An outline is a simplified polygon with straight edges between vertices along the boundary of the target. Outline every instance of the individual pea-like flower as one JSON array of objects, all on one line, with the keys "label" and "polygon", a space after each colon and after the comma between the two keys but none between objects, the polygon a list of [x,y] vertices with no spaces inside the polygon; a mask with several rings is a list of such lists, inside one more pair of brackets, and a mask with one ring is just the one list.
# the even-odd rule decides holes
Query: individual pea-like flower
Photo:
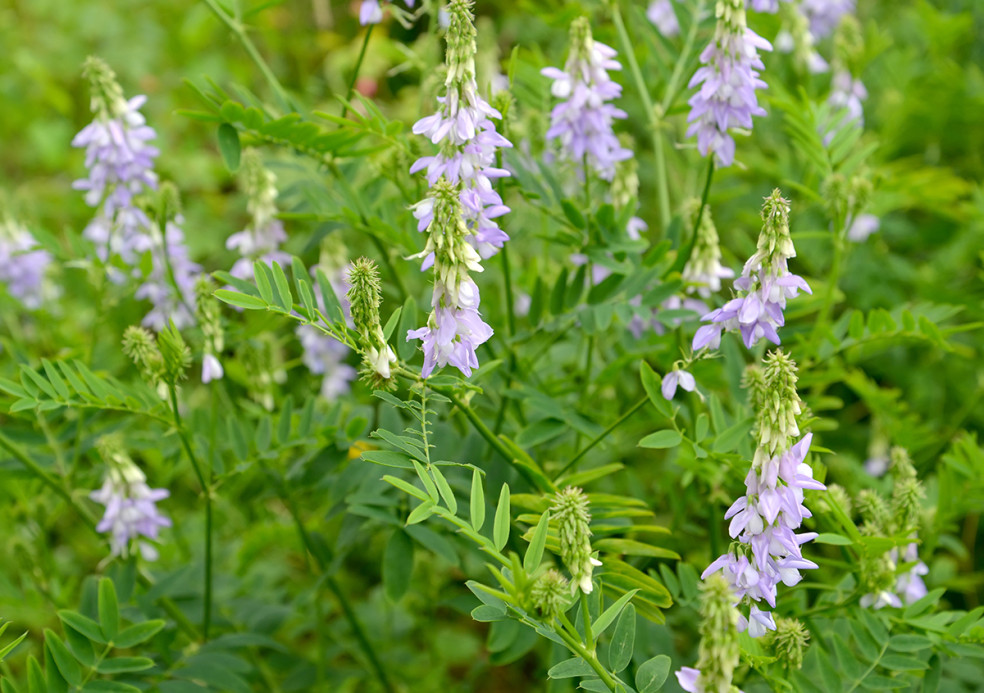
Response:
[{"label": "individual pea-like flower", "polygon": [[[773,14],[779,11],[779,4],[780,0],[749,0],[749,6],[753,11],[765,13],[771,13]],[[790,0],[782,0],[787,2]]]},{"label": "individual pea-like flower", "polygon": [[9,218],[2,218],[0,222],[0,283],[4,284],[9,295],[19,300],[27,308],[33,310],[41,307],[45,295],[44,276],[52,260],[49,252],[39,247],[35,238],[26,228]]},{"label": "individual pea-like flower", "polygon": [[680,26],[671,0],[653,0],[649,5],[647,9],[646,15],[650,22],[656,27],[660,34],[667,38],[671,38],[677,36],[680,32]]},{"label": "individual pea-like flower", "polygon": [[283,224],[276,216],[278,212],[276,201],[278,194],[275,174],[263,166],[262,160],[257,150],[247,149],[242,154],[242,183],[247,196],[247,210],[250,216],[250,222],[246,228],[228,237],[226,244],[227,249],[238,251],[241,256],[235,263],[230,272],[234,276],[241,279],[251,278],[253,274],[253,263],[258,260],[268,264],[277,262],[283,265],[290,262],[290,256],[279,248],[288,239]]},{"label": "individual pea-like flower", "polygon": [[594,567],[600,566],[601,562],[592,556],[590,522],[591,516],[589,510],[590,501],[579,487],[566,487],[555,494],[550,510],[552,520],[558,528],[561,557],[571,576],[570,588],[573,595],[579,589],[587,595],[593,591],[592,575]]},{"label": "individual pea-like flower", "polygon": [[105,506],[105,513],[96,528],[98,532],[109,532],[112,555],[126,557],[135,551],[148,560],[156,560],[158,552],[151,542],[158,540],[160,528],[171,527],[171,520],[157,509],[156,503],[168,497],[170,492],[165,489],[152,489],[147,485],[145,475],[133,462],[123,449],[120,441],[116,437],[101,440],[99,447],[108,467],[103,487],[89,494],[91,499]]},{"label": "individual pea-like flower", "polygon": [[681,369],[675,369],[666,375],[662,381],[661,390],[663,397],[667,400],[672,400],[678,387],[688,392],[693,392],[696,386],[695,378],[692,374],[685,370]]},{"label": "individual pea-like flower", "polygon": [[765,201],[762,212],[764,222],[756,251],[746,263],[741,276],[733,284],[740,294],[721,307],[703,316],[702,320],[710,322],[697,330],[692,345],[695,351],[704,348],[718,348],[722,331],[739,330],[747,348],[751,349],[758,341],[764,338],[778,345],[780,341],[777,329],[785,324],[784,313],[787,300],[798,296],[800,290],[813,293],[805,280],[789,271],[788,260],[796,255],[789,231],[789,202],[782,197],[777,188]]},{"label": "individual pea-like flower", "polygon": [[[146,214],[134,201],[137,196],[156,189],[158,180],[153,168],[155,159],[160,152],[148,142],[156,138],[156,132],[147,124],[139,109],[147,101],[144,95],[126,100],[113,72],[102,60],[91,57],[86,60],[83,71],[90,83],[93,120],[74,137],[72,146],[86,149],[85,163],[90,175],[72,184],[74,188],[85,192],[85,203],[99,210],[84,232],[85,237],[96,244],[97,254],[104,261],[113,255],[119,256],[126,265],[134,265],[142,253],[150,249],[151,243],[148,233],[150,222]],[[119,280],[121,275],[114,275],[113,280]]]},{"label": "individual pea-like flower", "polygon": [[701,67],[695,73],[688,86],[699,88],[689,101],[691,111],[688,117],[688,136],[696,135],[698,150],[704,156],[713,153],[718,166],[729,166],[734,162],[735,142],[729,131],[733,128],[752,129],[752,116],[765,115],[765,110],[758,105],[756,90],[766,88],[766,83],[760,79],[758,71],[764,68],[757,50],[771,51],[771,44],[747,27],[744,0],[718,0],[716,8],[717,24],[714,37],[700,56]]},{"label": "individual pea-like flower", "polygon": [[881,221],[877,216],[870,214],[861,214],[851,220],[850,224],[847,231],[847,238],[852,241],[858,243],[863,243],[873,234],[877,232],[880,228]]},{"label": "individual pea-like flower", "polygon": [[555,106],[551,113],[551,125],[546,134],[546,140],[559,139],[562,157],[579,165],[585,161],[602,179],[611,181],[615,175],[617,163],[633,156],[631,151],[622,146],[613,129],[613,121],[627,117],[625,112],[609,103],[621,95],[621,86],[610,78],[608,70],[621,70],[621,65],[615,58],[617,52],[612,48],[593,39],[588,18],[580,17],[572,22],[570,51],[564,70],[554,67],[543,68],[540,73],[553,80],[550,93],[564,101]]},{"label": "individual pea-like flower", "polygon": [[[383,18],[383,8],[379,0],[361,0],[359,11],[359,23],[364,26],[371,24],[376,24],[381,22]],[[405,4],[410,8],[414,8],[415,0],[404,0]]]},{"label": "individual pea-like flower", "polygon": [[[411,174],[426,169],[426,177],[432,189],[441,178],[458,187],[463,216],[468,230],[467,239],[476,249],[482,258],[488,258],[498,252],[509,238],[496,221],[510,211],[493,186],[493,181],[511,174],[495,164],[500,149],[513,146],[508,140],[497,132],[493,119],[501,119],[502,115],[479,94],[475,74],[476,34],[471,11],[472,0],[454,0],[449,7],[451,22],[446,36],[448,73],[445,82],[445,95],[438,99],[441,105],[437,113],[419,120],[413,127],[413,132],[427,137],[441,148],[438,154],[419,158],[410,169]],[[414,208],[420,232],[430,224],[430,207],[426,200]]]}]

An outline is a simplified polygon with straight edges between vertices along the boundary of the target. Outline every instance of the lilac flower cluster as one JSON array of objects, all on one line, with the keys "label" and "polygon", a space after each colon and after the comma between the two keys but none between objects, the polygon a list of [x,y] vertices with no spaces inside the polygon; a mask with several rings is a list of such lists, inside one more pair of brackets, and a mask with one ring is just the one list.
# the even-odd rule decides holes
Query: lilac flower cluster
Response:
[{"label": "lilac flower cluster", "polygon": [[736,127],[751,129],[753,116],[766,114],[758,104],[755,90],[766,88],[766,83],[759,78],[758,71],[764,68],[757,50],[771,51],[771,44],[747,27],[744,0],[719,0],[716,7],[717,25],[714,38],[700,55],[701,66],[688,84],[692,88],[700,85],[698,91],[691,97],[688,136],[697,135],[699,153],[706,156],[712,151],[719,166],[729,166],[734,162],[735,142],[728,129]]},{"label": "lilac flower cluster", "polygon": [[818,41],[833,33],[841,19],[846,14],[851,13],[855,11],[856,0],[802,0],[800,10],[808,19],[811,33]]},{"label": "lilac flower cluster", "polygon": [[[737,551],[724,554],[709,565],[702,577],[721,571],[732,586],[737,600],[747,597],[754,601],[764,601],[774,609],[778,582],[792,587],[801,580],[800,570],[817,568],[816,564],[802,557],[800,546],[816,537],[816,533],[795,533],[805,519],[813,515],[803,504],[803,489],[825,490],[825,486],[813,479],[811,469],[805,461],[813,434],[807,434],[793,447],[780,455],[765,460],[757,470],[753,465],[746,478],[746,495],[738,499],[727,511],[725,518],[731,520],[729,535],[742,543]],[[749,617],[740,616],[739,630],[748,629],[751,636],[756,637],[776,628],[772,615],[752,603]],[[750,547],[751,561],[746,553]]]},{"label": "lilac flower cluster", "polygon": [[179,329],[195,324],[195,284],[201,273],[201,266],[190,260],[181,227],[182,218],[179,214],[173,220],[166,223],[163,236],[154,228],[157,237],[152,245],[153,268],[150,274],[136,292],[134,297],[151,301],[153,307],[141,321],[144,326],[159,332],[165,328],[170,320]]},{"label": "lilac flower cluster", "polygon": [[[921,576],[928,574],[929,570],[925,563],[919,560],[917,543],[911,543],[906,546],[902,559],[904,563],[916,563],[911,569],[901,574],[897,577],[894,591],[887,589],[874,593],[863,595],[860,600],[860,606],[865,607],[870,607],[877,610],[887,606],[898,608],[911,604],[925,596],[929,592]],[[893,569],[899,564],[899,550],[896,546],[889,552],[888,559]]]},{"label": "lilac flower cluster", "polygon": [[551,113],[551,125],[546,134],[546,140],[559,139],[563,157],[578,164],[584,161],[604,180],[612,180],[615,175],[617,163],[632,157],[632,152],[622,146],[613,130],[613,120],[626,118],[626,113],[609,102],[621,96],[622,87],[608,76],[608,70],[621,70],[621,65],[615,58],[617,52],[612,48],[593,39],[588,18],[580,17],[573,22],[571,28],[571,47],[564,71],[554,67],[544,68],[541,73],[554,81],[550,93],[564,101],[554,107]]},{"label": "lilac flower cluster", "polygon": [[661,35],[667,38],[671,38],[680,34],[680,26],[671,0],[653,0],[648,6],[646,14],[650,22],[653,23]]},{"label": "lilac flower cluster", "polygon": [[[508,171],[495,165],[498,151],[513,145],[497,131],[493,119],[501,119],[502,115],[479,94],[475,74],[476,36],[471,13],[471,0],[457,0],[450,5],[451,21],[447,35],[447,59],[448,71],[445,96],[437,98],[441,105],[437,113],[423,118],[414,124],[413,133],[427,137],[442,148],[437,155],[421,157],[410,167],[411,174],[426,169],[426,177],[432,189],[441,178],[460,188],[459,195],[468,232],[468,240],[484,259],[496,254],[509,237],[499,226],[496,220],[510,211],[494,188],[493,180],[511,175]],[[429,226],[429,205],[423,204],[414,209],[420,232]]]},{"label": "lilac flower cluster", "polygon": [[52,259],[50,253],[38,247],[37,241],[27,229],[10,219],[0,222],[0,283],[5,284],[8,293],[22,302],[25,307],[32,310],[40,307],[44,297],[44,275]]},{"label": "lilac flower cluster", "polygon": [[[376,24],[381,22],[383,18],[383,9],[379,0],[362,0],[360,4],[359,15],[360,24],[364,26],[371,24]],[[414,8],[415,0],[404,0],[406,5],[410,8]]]},{"label": "lilac flower cluster", "polygon": [[[144,211],[135,204],[135,197],[157,188],[158,179],[153,169],[158,150],[148,143],[157,137],[155,131],[146,122],[139,109],[146,101],[146,96],[137,96],[129,100],[125,99],[112,71],[106,64],[96,58],[88,58],[84,70],[91,83],[94,120],[74,137],[72,146],[86,149],[85,164],[89,172],[88,178],[75,181],[73,188],[85,191],[85,201],[90,207],[98,208],[97,214],[84,232],[84,236],[96,244],[98,257],[105,261],[115,254],[127,265],[134,265],[140,255],[151,248],[151,240],[147,233],[151,223]],[[122,281],[122,274],[113,278]]]},{"label": "lilac flower cluster", "polygon": [[764,225],[759,238],[757,252],[746,262],[741,276],[732,284],[741,294],[720,308],[703,316],[702,320],[711,322],[697,329],[693,342],[693,349],[718,348],[723,331],[740,330],[745,345],[749,349],[763,338],[780,345],[777,328],[784,325],[784,311],[787,299],[798,297],[799,290],[812,293],[806,281],[788,270],[788,259],[796,256],[789,232],[788,222],[789,204],[776,189],[765,201],[762,213]]},{"label": "lilac flower cluster", "polygon": [[150,489],[143,473],[124,453],[117,453],[109,460],[110,466],[103,486],[89,495],[91,499],[105,506],[105,512],[97,527],[97,531],[110,533],[112,555],[126,557],[131,553],[131,542],[137,541],[137,549],[146,560],[156,560],[158,553],[154,546],[140,537],[156,541],[161,528],[171,527],[171,520],[157,509],[156,503],[168,497],[170,492],[165,489]]}]

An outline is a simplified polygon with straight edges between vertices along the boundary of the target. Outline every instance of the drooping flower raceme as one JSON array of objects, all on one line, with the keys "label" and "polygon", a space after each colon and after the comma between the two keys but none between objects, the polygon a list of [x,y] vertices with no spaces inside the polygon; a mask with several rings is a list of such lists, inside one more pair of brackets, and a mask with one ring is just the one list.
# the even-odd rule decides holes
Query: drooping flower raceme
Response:
[{"label": "drooping flower raceme", "polygon": [[707,347],[714,349],[719,346],[722,331],[740,330],[745,345],[749,349],[762,338],[780,344],[777,328],[784,325],[784,310],[788,299],[796,297],[800,290],[813,293],[805,280],[789,271],[787,259],[795,257],[795,250],[789,232],[789,204],[776,189],[765,201],[762,212],[764,224],[758,240],[757,250],[746,263],[741,276],[733,284],[740,294],[720,308],[705,315],[702,320],[711,322],[697,329],[693,342],[694,351]]},{"label": "drooping flower raceme", "polygon": [[701,577],[705,577],[720,571],[732,587],[736,602],[750,602],[749,615],[740,615],[738,625],[741,631],[747,630],[752,637],[759,637],[769,630],[776,630],[771,612],[761,609],[760,602],[775,608],[778,582],[792,587],[801,580],[800,570],[817,568],[816,564],[802,556],[801,545],[816,537],[815,533],[796,533],[803,520],[813,515],[804,504],[804,489],[823,490],[826,486],[813,479],[812,468],[805,462],[813,434],[804,435],[795,445],[790,445],[800,432],[795,419],[802,406],[795,389],[796,367],[792,360],[780,351],[773,351],[766,358],[763,379],[759,387],[753,389],[753,399],[758,408],[756,427],[757,447],[750,470],[745,480],[746,493],[731,506],[724,517],[731,520],[729,534],[738,541],[730,550],[711,563]]},{"label": "drooping flower raceme", "polygon": [[44,294],[44,275],[52,259],[50,253],[40,247],[32,234],[25,228],[10,218],[0,220],[0,283],[4,284],[8,293],[19,300],[29,309],[37,309],[42,305]]},{"label": "drooping flower raceme", "polygon": [[105,512],[97,527],[97,531],[110,533],[112,555],[125,557],[135,550],[148,560],[156,560],[158,554],[156,548],[149,542],[158,540],[160,528],[171,527],[171,520],[157,509],[156,503],[168,497],[170,492],[165,489],[152,489],[147,485],[145,476],[124,451],[118,439],[111,438],[100,442],[101,451],[108,464],[107,474],[103,486],[89,495],[91,499],[105,506]]},{"label": "drooping flower raceme", "polygon": [[753,116],[766,114],[758,104],[755,90],[766,88],[766,83],[760,79],[758,71],[764,67],[757,50],[771,51],[771,44],[747,27],[744,0],[718,0],[716,8],[717,23],[714,38],[700,55],[701,66],[690,81],[689,87],[700,87],[688,102],[690,106],[688,137],[696,134],[699,152],[705,156],[713,153],[719,166],[730,166],[734,161],[735,143],[729,129],[737,127],[751,130]]},{"label": "drooping flower raceme", "polygon": [[[126,100],[112,70],[101,60],[91,57],[85,62],[84,73],[90,82],[92,109],[95,115],[93,121],[77,134],[71,143],[75,147],[85,148],[89,176],[72,184],[76,189],[85,191],[86,204],[99,210],[84,232],[85,237],[96,244],[98,256],[105,261],[115,254],[127,265],[134,265],[140,255],[151,248],[149,233],[150,221],[144,211],[135,204],[135,197],[157,188],[157,176],[152,168],[159,151],[148,143],[157,137],[155,131],[147,125],[139,110],[146,100],[143,95]],[[113,280],[121,280],[122,276],[114,275]]]},{"label": "drooping flower raceme", "polygon": [[407,339],[421,339],[424,353],[423,377],[427,377],[436,368],[451,364],[468,377],[478,365],[476,349],[493,335],[493,330],[483,321],[479,311],[480,297],[478,286],[471,278],[469,272],[482,272],[479,255],[467,241],[468,230],[463,216],[458,187],[442,179],[433,187],[430,197],[418,204],[415,213],[427,220],[428,243],[420,256],[427,258],[427,263],[433,265],[435,278],[432,299],[432,311],[425,326],[408,332]]},{"label": "drooping flower raceme", "polygon": [[802,0],[800,7],[801,12],[808,18],[810,25],[810,32],[817,40],[822,39],[831,34],[836,28],[842,17],[846,14],[854,12],[856,0]]},{"label": "drooping flower raceme", "polygon": [[[447,45],[446,57],[448,74],[445,83],[445,95],[438,99],[441,105],[438,112],[414,123],[413,132],[427,137],[441,148],[438,154],[419,158],[410,169],[411,174],[425,169],[429,185],[433,188],[441,178],[458,187],[463,216],[468,230],[468,240],[484,259],[496,254],[509,237],[499,226],[496,220],[510,211],[493,187],[493,180],[511,175],[495,165],[498,151],[513,145],[497,131],[493,119],[500,119],[502,115],[479,94],[475,74],[476,35],[471,10],[472,0],[453,0],[449,6],[450,23],[446,37]],[[417,206],[418,230],[423,231],[429,224],[427,205]]]},{"label": "drooping flower raceme", "polygon": [[229,273],[240,279],[247,279],[253,276],[253,263],[258,260],[270,264],[277,262],[284,265],[290,262],[290,255],[280,250],[280,245],[288,239],[283,224],[276,216],[277,212],[276,199],[278,194],[276,186],[276,176],[263,166],[259,152],[248,148],[242,155],[243,184],[247,197],[247,210],[250,216],[249,225],[241,231],[231,235],[226,242],[226,247],[231,250],[237,250],[242,257],[236,261]]},{"label": "drooping flower raceme", "polygon": [[617,163],[633,156],[632,152],[622,146],[613,130],[613,120],[626,118],[626,113],[609,102],[621,96],[622,87],[610,78],[608,70],[621,70],[621,65],[615,58],[617,52],[612,48],[593,39],[588,18],[581,17],[572,22],[570,51],[564,70],[553,67],[544,68],[540,73],[554,80],[551,91],[554,96],[564,100],[551,111],[551,125],[546,134],[546,140],[559,139],[562,157],[579,165],[586,159],[588,165],[604,180],[613,180]]}]

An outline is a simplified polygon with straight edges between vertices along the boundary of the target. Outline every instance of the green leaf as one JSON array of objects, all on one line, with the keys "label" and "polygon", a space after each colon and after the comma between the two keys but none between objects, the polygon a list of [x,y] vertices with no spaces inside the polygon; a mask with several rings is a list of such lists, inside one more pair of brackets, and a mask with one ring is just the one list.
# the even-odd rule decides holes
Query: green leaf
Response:
[{"label": "green leaf", "polygon": [[116,591],[112,579],[104,577],[99,580],[98,599],[98,607],[99,621],[103,634],[107,640],[112,640],[119,631],[120,621],[119,610]]},{"label": "green leaf", "polygon": [[222,123],[219,127],[217,133],[218,145],[224,161],[229,171],[234,172],[238,170],[240,163],[241,149],[238,131],[230,123]]},{"label": "green leaf", "polygon": [[117,648],[129,648],[147,641],[163,629],[165,625],[165,621],[155,619],[132,625],[119,632],[113,641]]},{"label": "green leaf", "polygon": [[924,636],[912,634],[904,634],[902,635],[896,635],[891,637],[888,642],[888,648],[892,650],[904,652],[914,652],[926,649],[932,646],[932,642]]},{"label": "green leaf", "polygon": [[106,644],[108,641],[104,637],[103,633],[99,624],[85,616],[74,611],[65,610],[61,610],[56,613],[61,621],[89,639],[101,644]]},{"label": "green leaf", "polygon": [[507,484],[503,484],[494,519],[493,530],[493,541],[496,549],[500,551],[505,547],[509,537],[511,517],[510,502],[510,491]]},{"label": "green leaf", "polygon": [[588,676],[593,675],[594,672],[590,665],[583,659],[579,657],[573,657],[556,664],[547,671],[548,678],[555,679],[559,679]]},{"label": "green leaf", "polygon": [[484,524],[485,518],[485,499],[481,475],[481,471],[476,468],[473,472],[471,487],[470,502],[470,519],[472,527],[476,532],[480,532]]},{"label": "green leaf", "polygon": [[942,597],[945,592],[945,588],[937,588],[932,590],[915,602],[905,608],[903,616],[906,620],[910,620],[919,616],[929,609]]},{"label": "green leaf", "polygon": [[[86,683],[82,689],[83,692],[98,693],[142,693],[140,689],[135,686],[121,682],[106,680],[93,680]],[[199,688],[198,690],[204,690]]]},{"label": "green leaf", "polygon": [[402,479],[388,475],[383,475],[382,480],[388,483],[410,495],[422,501],[428,501],[433,502],[426,492],[416,487]]},{"label": "green leaf", "polygon": [[549,527],[550,511],[545,511],[541,516],[532,536],[528,547],[524,557],[523,566],[525,570],[528,574],[533,574],[539,567],[542,561],[545,546]]},{"label": "green leaf", "polygon": [[453,491],[444,475],[436,465],[431,465],[430,472],[436,484],[441,497],[452,514],[457,514],[457,501]]},{"label": "green leaf", "polygon": [[293,310],[293,297],[291,291],[289,282],[282,268],[277,261],[273,261],[271,272],[274,280],[274,297],[277,304],[284,312],[289,313]]},{"label": "green leaf", "polygon": [[28,687],[29,693],[47,693],[47,686],[42,669],[37,660],[33,655],[29,655],[27,660],[28,664]]},{"label": "green leaf", "polygon": [[64,381],[61,377],[58,371],[51,362],[46,359],[41,358],[42,366],[49,381],[61,398],[66,400],[71,399],[72,394]]},{"label": "green leaf", "polygon": [[386,545],[383,557],[382,570],[382,576],[386,595],[394,602],[398,602],[406,592],[409,586],[413,565],[414,550],[412,539],[402,530],[398,529],[391,536]]},{"label": "green leaf", "polygon": [[62,640],[51,630],[45,628],[44,633],[45,643],[58,670],[67,683],[76,687],[80,685],[82,679],[81,668]]},{"label": "green leaf", "polygon": [[852,545],[853,543],[851,539],[842,535],[833,533],[820,533],[814,540],[815,543],[833,545]]},{"label": "green leaf", "polygon": [[893,654],[888,654],[881,659],[880,664],[887,669],[895,671],[899,671],[920,670],[929,668],[929,663],[909,656]]},{"label": "green leaf", "polygon": [[420,463],[414,460],[413,465],[418,477],[423,484],[431,500],[433,500],[436,504],[440,499],[440,495],[433,479]]},{"label": "green leaf", "polygon": [[406,525],[412,525],[423,521],[432,515],[437,505],[434,501],[428,499],[420,504],[411,512],[406,521]]},{"label": "green leaf", "polygon": [[641,664],[635,674],[635,685],[637,693],[654,693],[662,688],[669,674],[671,663],[671,659],[665,655],[658,655]]},{"label": "green leaf", "polygon": [[494,622],[509,619],[505,608],[482,604],[471,611],[472,619],[478,622]]},{"label": "green leaf", "polygon": [[220,300],[228,304],[248,310],[267,309],[267,303],[260,298],[238,292],[225,289],[216,289],[213,295]]},{"label": "green leaf", "polygon": [[616,538],[606,538],[593,542],[593,548],[608,553],[678,560],[680,559],[679,554],[671,550],[630,539]]},{"label": "green leaf", "polygon": [[100,663],[96,668],[100,673],[111,674],[140,671],[150,668],[155,665],[152,659],[144,657],[117,657],[115,658],[107,659]]},{"label": "green leaf", "polygon": [[609,665],[615,674],[623,670],[629,665],[633,655],[636,630],[636,613],[633,604],[628,604],[619,617],[609,647]]},{"label": "green leaf", "polygon": [[681,442],[682,438],[680,433],[671,429],[667,429],[647,435],[638,442],[638,447],[658,449],[677,447]]},{"label": "green leaf", "polygon": [[592,625],[592,631],[596,637],[600,636],[615,620],[619,615],[623,609],[629,602],[639,591],[638,589],[632,589],[624,594],[603,612],[601,614]]}]

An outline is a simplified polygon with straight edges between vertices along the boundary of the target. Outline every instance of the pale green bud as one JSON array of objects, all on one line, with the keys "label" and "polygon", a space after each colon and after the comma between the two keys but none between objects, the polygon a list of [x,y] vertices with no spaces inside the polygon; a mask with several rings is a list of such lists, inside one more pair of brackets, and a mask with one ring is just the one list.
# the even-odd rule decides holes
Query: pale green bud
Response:
[{"label": "pale green bud", "polygon": [[172,321],[168,326],[158,334],[158,343],[164,364],[163,378],[166,383],[173,385],[185,378],[186,372],[192,362],[191,352]]},{"label": "pale green bud", "polygon": [[130,358],[140,370],[145,379],[155,386],[162,381],[164,374],[164,365],[163,358],[155,338],[149,331],[142,327],[130,326],[124,332],[122,345],[123,353]]},{"label": "pale green bud", "polygon": [[822,194],[824,198],[828,213],[831,219],[844,223],[852,208],[852,199],[850,182],[842,174],[834,173],[825,180],[822,187]]},{"label": "pale green bud", "polygon": [[571,590],[567,580],[559,571],[550,568],[534,582],[530,592],[530,597],[533,604],[544,618],[548,621],[565,612],[569,605]]},{"label": "pale green bud", "polygon": [[391,367],[397,362],[396,356],[386,342],[380,322],[379,309],[382,301],[379,274],[374,262],[367,258],[361,258],[352,263],[348,275],[350,287],[347,294],[350,305],[350,314],[356,330],[359,334],[359,341],[362,352],[364,372],[372,379],[377,387],[389,386],[393,381]]},{"label": "pale green bud", "polygon": [[754,412],[759,412],[764,406],[767,389],[765,379],[764,372],[760,366],[756,364],[751,364],[746,367],[743,376],[742,383],[742,387],[748,391],[749,399],[749,403]]},{"label": "pale green bud", "polygon": [[776,623],[776,629],[771,635],[770,639],[776,656],[781,664],[788,670],[796,670],[802,668],[804,653],[810,638],[810,633],[802,623],[795,619],[779,617],[775,619]]},{"label": "pale green bud", "polygon": [[204,276],[197,281],[195,286],[196,304],[196,317],[203,334],[205,343],[204,350],[206,354],[216,355],[222,352],[224,345],[224,332],[221,322],[221,315],[218,301],[214,298],[215,284],[208,278]]},{"label": "pale green bud", "polygon": [[727,693],[731,691],[734,671],[738,664],[740,652],[737,627],[738,611],[734,606],[735,596],[726,580],[719,573],[708,577],[701,585],[700,610],[702,620],[700,628],[701,636],[697,667],[700,672],[697,688],[705,693]]},{"label": "pale green bud", "polygon": [[447,72],[446,83],[449,87],[475,81],[476,33],[472,8],[474,0],[452,0],[448,6],[449,24],[446,36],[447,49],[446,58]]},{"label": "pale green bud", "polygon": [[827,484],[827,493],[816,495],[817,508],[822,512],[831,512],[834,503],[840,507],[849,518],[853,513],[853,503],[849,494],[843,487],[837,484]]},{"label": "pale green bud", "polygon": [[[622,210],[634,201],[638,200],[639,187],[638,166],[638,161],[636,157],[630,157],[616,163],[615,168],[615,174],[611,184],[611,200],[617,210]],[[626,134],[621,134],[619,138],[621,146],[626,149],[634,152],[635,146],[632,137]]]},{"label": "pale green bud", "polygon": [[262,157],[258,151],[248,147],[242,152],[240,171],[240,179],[247,197],[247,210],[251,218],[251,228],[256,232],[262,231],[273,219],[277,212],[276,199],[278,194],[276,186],[276,175],[264,167]]},{"label": "pale green bud", "polygon": [[891,533],[890,528],[892,524],[892,513],[887,502],[875,491],[871,489],[864,489],[857,496],[856,505],[863,522],[860,528],[863,533],[869,535],[883,535]]},{"label": "pale green bud", "polygon": [[856,77],[860,74],[864,52],[864,40],[860,23],[853,13],[846,13],[841,18],[834,37],[834,64],[839,69],[846,70]]},{"label": "pale green bud", "polygon": [[83,64],[83,76],[89,81],[91,96],[91,110],[102,120],[107,120],[117,117],[125,111],[126,101],[122,89],[117,80],[115,72],[101,59],[90,55]]},{"label": "pale green bud", "polygon": [[556,523],[560,542],[561,558],[571,574],[571,592],[575,594],[579,587],[584,593],[589,593],[593,590],[592,577],[593,568],[602,563],[592,557],[589,500],[580,488],[568,487],[555,494],[551,512],[551,521]]}]

